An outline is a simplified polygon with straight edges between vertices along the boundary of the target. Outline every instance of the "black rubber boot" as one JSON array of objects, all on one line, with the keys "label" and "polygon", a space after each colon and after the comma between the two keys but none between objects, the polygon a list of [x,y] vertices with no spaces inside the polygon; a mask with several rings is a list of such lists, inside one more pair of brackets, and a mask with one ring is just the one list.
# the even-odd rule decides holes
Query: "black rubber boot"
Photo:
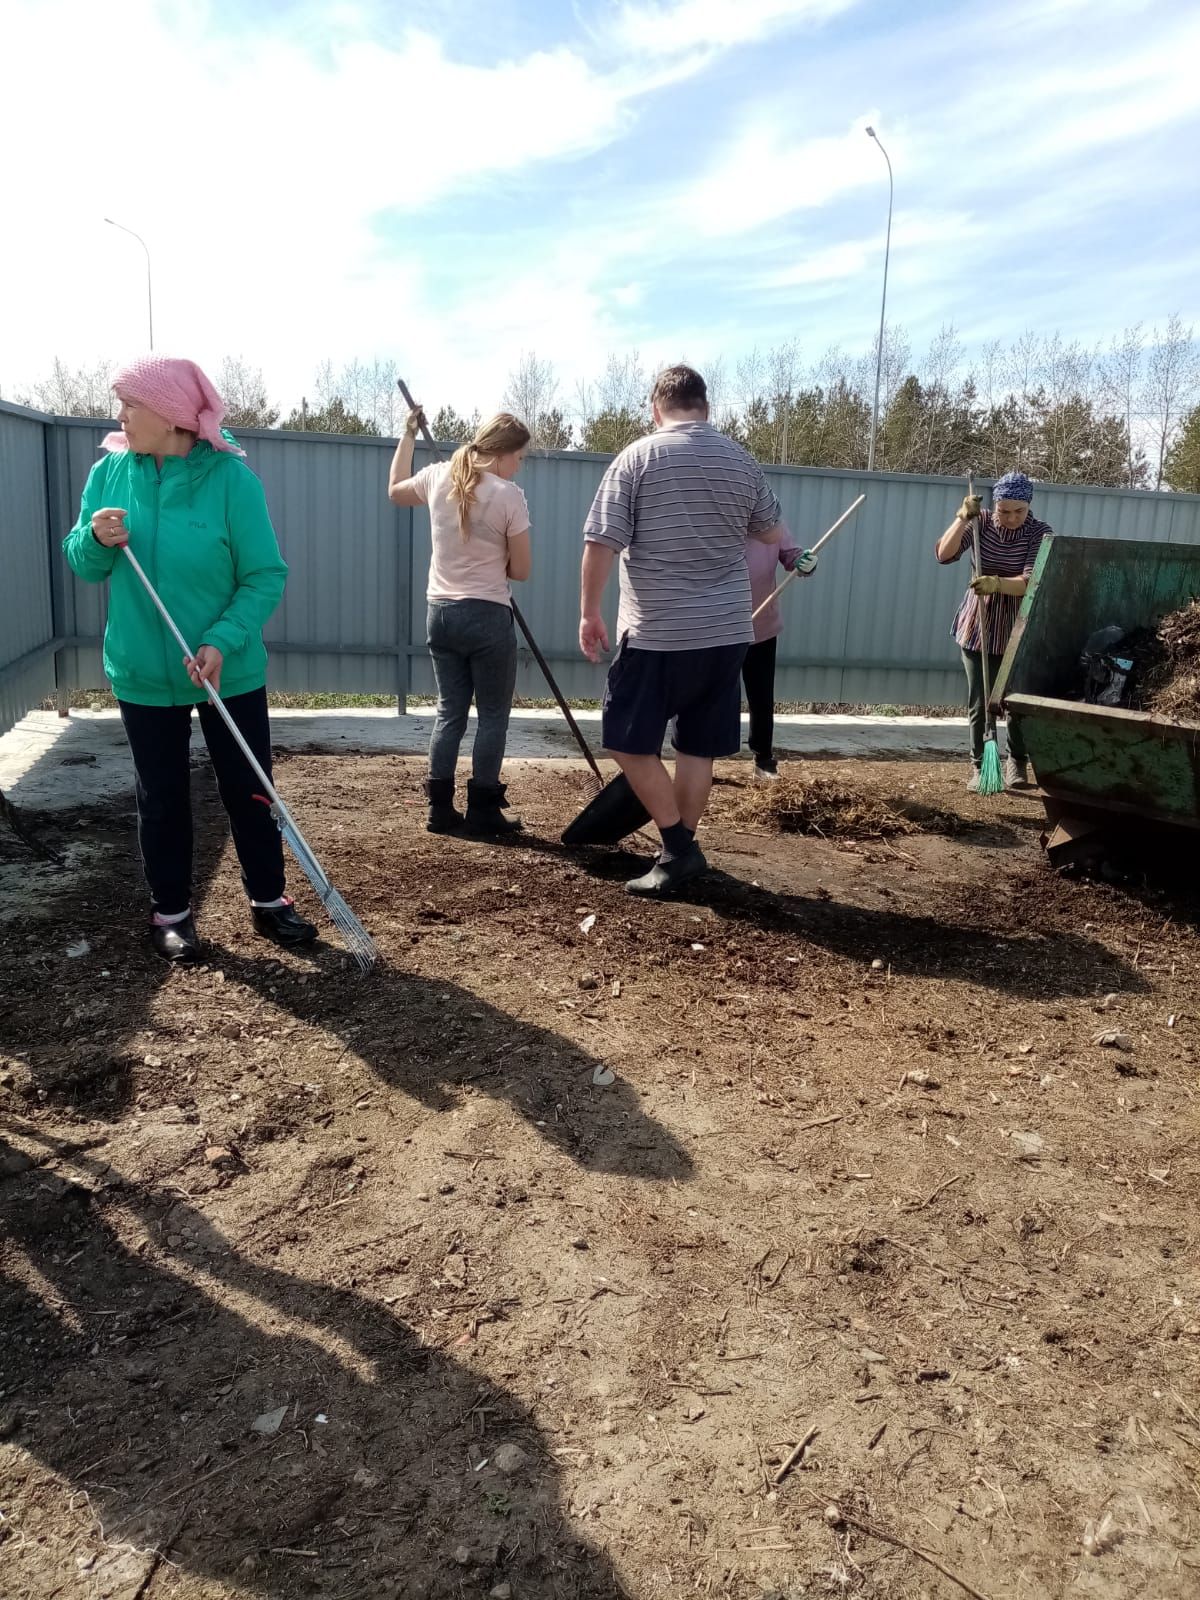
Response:
[{"label": "black rubber boot", "polygon": [[520,819],[506,817],[503,810],[507,808],[506,784],[485,785],[471,778],[467,786],[468,803],[465,821],[466,830],[470,833],[482,836],[501,836],[521,831],[523,826]]},{"label": "black rubber boot", "polygon": [[273,907],[252,906],[252,919],[258,932],[284,948],[294,948],[313,943],[318,937],[318,928],[299,915],[289,898],[283,906]]},{"label": "black rubber boot", "polygon": [[193,918],[190,913],[185,919],[166,925],[151,924],[150,935],[153,948],[165,960],[174,964],[191,963],[201,958],[201,948]]},{"label": "black rubber boot", "polygon": [[707,871],[708,863],[699,846],[693,841],[686,854],[664,860],[660,857],[646,874],[625,883],[626,892],[634,895],[653,898],[665,898],[687,882]]},{"label": "black rubber boot", "polygon": [[447,833],[456,831],[462,827],[465,818],[454,806],[454,779],[433,779],[424,781],[424,790],[429,802],[429,808],[426,829],[433,833]]}]

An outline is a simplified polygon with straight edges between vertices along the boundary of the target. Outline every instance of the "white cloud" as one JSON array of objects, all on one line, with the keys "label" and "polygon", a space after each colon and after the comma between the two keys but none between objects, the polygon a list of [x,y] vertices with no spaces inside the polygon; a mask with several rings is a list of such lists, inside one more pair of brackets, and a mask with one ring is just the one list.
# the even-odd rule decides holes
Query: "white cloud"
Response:
[{"label": "white cloud", "polygon": [[775,123],[755,123],[733,138],[721,159],[709,172],[683,189],[672,206],[678,223],[710,238],[741,234],[807,208],[819,207],[854,188],[879,184],[883,168],[879,155],[863,131],[870,117],[864,117],[839,136],[789,140]]},{"label": "white cloud", "polygon": [[[393,356],[429,399],[492,404],[522,349],[554,358],[565,379],[599,368],[609,350],[738,349],[819,322],[822,339],[868,340],[887,208],[887,171],[862,126],[878,125],[896,169],[896,210],[888,311],[914,328],[944,320],[1109,317],[1113,322],[1195,313],[1189,262],[1121,232],[1122,208],[1163,194],[1163,238],[1185,234],[1184,192],[1161,155],[1165,132],[1198,123],[1194,82],[1200,19],[1161,0],[1088,0],[1086,29],[1075,16],[1084,0],[1006,0],[1005,16],[1027,51],[1022,73],[998,81],[989,58],[996,20],[959,8],[931,25],[918,8],[872,8],[869,28],[817,31],[853,0],[661,0],[607,7],[604,31],[504,56],[456,51],[462,8],[444,0],[398,24],[371,0],[240,16],[198,0],[185,12],[163,0],[124,0],[119,23],[88,0],[6,0],[0,91],[9,141],[0,278],[0,383],[5,391],[44,372],[56,352],[73,363],[144,347],[144,263],[137,244],[102,223],[107,214],[142,232],[153,250],[157,343],[213,366],[239,352],[265,368],[272,391],[290,406],[324,357]],[[736,52],[766,37],[778,42],[769,75]],[[1020,249],[994,215],[997,208],[1020,224]],[[484,203],[490,236],[473,221]]]},{"label": "white cloud", "polygon": [[[882,216],[878,233],[814,249],[789,266],[768,270],[756,276],[755,285],[764,289],[802,288],[844,283],[865,271],[881,271],[885,246],[885,232]],[[912,271],[912,261],[952,252],[958,262],[968,250],[973,256],[984,244],[982,221],[967,214],[915,212],[901,215],[894,220],[891,243],[893,268]]]},{"label": "white cloud", "polygon": [[614,39],[623,47],[633,52],[664,56],[677,55],[693,49],[726,48],[759,40],[785,27],[824,22],[851,8],[858,0],[659,0],[655,3],[627,3],[620,7],[614,27]]},{"label": "white cloud", "polygon": [[[0,329],[4,392],[43,371],[56,351],[74,360],[129,353],[146,345],[143,256],[135,243],[103,225],[108,214],[142,234],[153,254],[157,344],[213,361],[231,349],[281,356],[287,385],[298,387],[323,355],[391,347],[437,317],[437,240],[427,236],[420,209],[435,199],[461,191],[464,229],[469,226],[472,191],[600,148],[626,130],[636,97],[663,78],[658,66],[606,75],[566,46],[481,66],[455,60],[436,38],[411,28],[386,45],[354,30],[362,19],[345,9],[316,40],[305,27],[283,35],[255,27],[223,42],[208,15],[189,20],[155,0],[127,0],[120,21],[85,0],[16,0],[7,7],[0,87],[7,128],[25,130],[29,149],[6,167],[6,233],[25,247],[5,254]],[[398,243],[380,244],[380,216],[412,217]]]},{"label": "white cloud", "polygon": [[1200,105],[1195,65],[1200,56],[1200,15],[1180,17],[1173,38],[1156,40],[1147,50],[1120,54],[1113,59],[1081,63],[1077,71],[1056,67],[1034,75],[1030,92],[1052,109],[1042,128],[1030,128],[1030,142],[1041,156],[1055,158],[1097,152],[1107,146],[1123,144],[1197,115]]}]

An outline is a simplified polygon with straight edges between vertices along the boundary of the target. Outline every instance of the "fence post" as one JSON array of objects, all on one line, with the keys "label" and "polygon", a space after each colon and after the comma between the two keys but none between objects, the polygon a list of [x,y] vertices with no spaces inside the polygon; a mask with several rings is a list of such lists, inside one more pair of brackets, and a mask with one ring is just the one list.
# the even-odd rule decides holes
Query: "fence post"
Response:
[{"label": "fence post", "polygon": [[411,507],[396,515],[397,529],[402,548],[396,551],[397,675],[397,714],[402,717],[407,711],[407,698],[411,681],[411,604],[413,525],[414,512]]},{"label": "fence post", "polygon": [[[57,417],[49,417],[43,427],[43,455],[46,498],[46,559],[48,560],[53,634],[56,638],[73,636],[77,631],[67,571],[59,544],[74,521],[69,501],[70,491],[65,432]],[[69,685],[64,682],[61,648],[55,651],[53,664],[57,712],[61,719],[69,715]],[[68,623],[67,610],[72,612]]]}]

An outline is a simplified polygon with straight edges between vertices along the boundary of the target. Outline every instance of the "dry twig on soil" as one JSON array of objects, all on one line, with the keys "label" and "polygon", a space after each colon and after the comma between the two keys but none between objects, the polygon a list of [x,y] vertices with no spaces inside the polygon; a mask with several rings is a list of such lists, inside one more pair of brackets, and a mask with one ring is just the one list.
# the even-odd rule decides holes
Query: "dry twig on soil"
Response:
[{"label": "dry twig on soil", "polygon": [[795,1447],[773,1477],[772,1481],[774,1486],[779,1486],[787,1476],[802,1460],[809,1444],[815,1437],[818,1431],[817,1427],[813,1425]]},{"label": "dry twig on soil", "polygon": [[876,1539],[908,1551],[932,1567],[976,1600],[991,1600],[989,1597],[943,1563],[929,1552],[895,1534],[862,1521],[831,1505],[825,1511],[826,1521],[835,1526],[842,1523]]}]

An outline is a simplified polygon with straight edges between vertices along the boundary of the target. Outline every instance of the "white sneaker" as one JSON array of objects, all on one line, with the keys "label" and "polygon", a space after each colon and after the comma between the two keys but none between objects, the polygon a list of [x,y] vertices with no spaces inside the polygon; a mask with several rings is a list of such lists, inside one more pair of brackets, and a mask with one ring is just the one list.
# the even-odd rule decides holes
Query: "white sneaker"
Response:
[{"label": "white sneaker", "polygon": [[777,765],[773,762],[769,767],[756,762],[753,771],[753,781],[757,783],[774,783],[779,781],[780,776]]}]

